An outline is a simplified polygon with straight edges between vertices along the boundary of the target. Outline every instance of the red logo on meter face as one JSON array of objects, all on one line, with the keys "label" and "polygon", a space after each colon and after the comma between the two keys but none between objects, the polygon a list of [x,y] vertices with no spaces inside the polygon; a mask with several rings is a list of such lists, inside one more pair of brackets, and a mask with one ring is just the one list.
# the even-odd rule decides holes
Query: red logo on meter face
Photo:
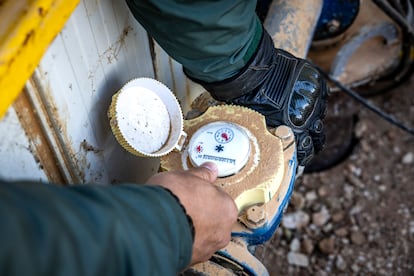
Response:
[{"label": "red logo on meter face", "polygon": [[195,149],[197,153],[201,153],[203,151],[203,147],[201,145],[197,145]]}]

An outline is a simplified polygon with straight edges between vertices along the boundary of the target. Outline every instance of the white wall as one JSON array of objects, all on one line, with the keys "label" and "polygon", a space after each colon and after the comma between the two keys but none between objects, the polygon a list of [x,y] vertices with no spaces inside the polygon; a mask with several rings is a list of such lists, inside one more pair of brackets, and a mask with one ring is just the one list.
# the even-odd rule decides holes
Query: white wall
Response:
[{"label": "white wall", "polygon": [[[33,102],[33,107],[43,123],[43,135],[47,138],[56,155],[68,183],[98,183],[103,184],[123,182],[142,182],[158,170],[159,160],[138,158],[128,153],[119,146],[111,132],[107,116],[107,112],[112,96],[123,84],[135,77],[152,77],[156,78],[171,88],[183,104],[184,111],[188,110],[189,99],[187,90],[194,85],[188,83],[181,70],[181,66],[172,60],[155,44],[154,64],[151,55],[151,42],[146,32],[136,21],[130,13],[124,1],[112,0],[89,1],[82,0],[61,32],[49,47],[27,87],[28,93]],[[16,154],[19,148],[25,149],[30,142],[21,127],[17,126],[14,131],[22,141],[15,145],[5,138],[7,132],[1,131],[0,154],[0,175],[9,178],[13,176],[30,177],[34,179],[45,179],[44,173],[33,163],[34,157],[26,150],[21,150]],[[0,123],[0,128],[7,129],[18,123],[15,118],[7,118]],[[8,117],[15,116],[11,107]],[[13,173],[7,173],[13,167]]]}]

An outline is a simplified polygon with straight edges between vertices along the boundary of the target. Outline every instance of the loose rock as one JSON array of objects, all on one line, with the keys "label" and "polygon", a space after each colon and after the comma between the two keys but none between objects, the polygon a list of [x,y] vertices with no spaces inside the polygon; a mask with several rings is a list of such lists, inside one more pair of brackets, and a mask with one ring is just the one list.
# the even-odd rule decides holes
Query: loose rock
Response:
[{"label": "loose rock", "polygon": [[358,231],[359,232],[355,232],[351,233],[351,240],[353,244],[360,245],[364,244],[366,242],[366,238],[365,237],[362,233]]},{"label": "loose rock", "polygon": [[317,199],[317,195],[315,191],[311,191],[307,193],[306,193],[305,197],[308,202],[312,202]]},{"label": "loose rock", "polygon": [[315,245],[314,247],[314,242],[310,239],[309,238],[305,238],[302,242],[302,251],[307,254],[309,255],[310,254],[313,252]]},{"label": "loose rock", "polygon": [[290,200],[290,204],[292,204],[295,209],[299,210],[303,208],[305,204],[305,199],[301,194],[297,192],[293,192],[293,193]]},{"label": "loose rock", "polygon": [[347,264],[341,255],[338,255],[336,259],[335,264],[336,268],[341,271],[345,271],[347,267]]},{"label": "loose rock", "polygon": [[335,213],[332,216],[332,221],[336,223],[342,221],[345,217],[345,212],[341,211],[339,211]]},{"label": "loose rock", "polygon": [[339,228],[335,230],[335,235],[339,237],[344,237],[348,235],[348,231],[347,228],[343,227]]},{"label": "loose rock", "polygon": [[289,252],[287,256],[288,262],[290,264],[302,267],[306,267],[309,266],[309,260],[308,256],[305,255],[300,253],[293,252]]},{"label": "loose rock", "polygon": [[333,236],[328,238],[323,239],[319,242],[318,246],[322,253],[327,254],[331,254],[334,252],[335,248],[335,239]]},{"label": "loose rock", "polygon": [[291,241],[290,246],[290,251],[295,252],[299,251],[301,245],[299,239],[295,238]]},{"label": "loose rock", "polygon": [[328,221],[330,219],[330,215],[329,212],[325,206],[324,208],[322,208],[320,212],[312,214],[312,223],[320,227],[325,225]]},{"label": "loose rock", "polygon": [[414,154],[411,152],[409,152],[405,154],[402,159],[402,163],[406,165],[409,165],[413,163],[414,161]]},{"label": "loose rock", "polygon": [[285,214],[282,219],[282,226],[289,229],[298,229],[304,227],[308,225],[310,219],[308,214],[303,211],[297,211],[297,212]]}]

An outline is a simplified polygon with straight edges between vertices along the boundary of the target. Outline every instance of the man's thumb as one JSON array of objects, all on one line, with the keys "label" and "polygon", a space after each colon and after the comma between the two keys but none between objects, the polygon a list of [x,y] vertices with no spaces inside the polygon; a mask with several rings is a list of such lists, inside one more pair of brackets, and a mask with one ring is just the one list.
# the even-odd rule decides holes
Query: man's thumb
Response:
[{"label": "man's thumb", "polygon": [[198,167],[190,170],[192,174],[201,178],[209,182],[213,183],[217,178],[218,173],[218,169],[216,164],[211,162],[207,162],[202,164]]}]

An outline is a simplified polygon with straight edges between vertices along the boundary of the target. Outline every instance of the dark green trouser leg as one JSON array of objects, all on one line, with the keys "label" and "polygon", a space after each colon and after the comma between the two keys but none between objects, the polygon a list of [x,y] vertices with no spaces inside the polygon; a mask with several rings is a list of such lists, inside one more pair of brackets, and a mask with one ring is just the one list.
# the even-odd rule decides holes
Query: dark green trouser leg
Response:
[{"label": "dark green trouser leg", "polygon": [[256,2],[246,0],[240,1],[234,0],[206,1],[188,0],[151,0],[147,1],[135,0],[126,0],[129,7],[135,17],[141,24],[169,55],[183,65],[187,74],[194,78],[208,82],[224,80],[236,74],[246,63],[255,51],[262,35],[262,26],[255,12]]}]

